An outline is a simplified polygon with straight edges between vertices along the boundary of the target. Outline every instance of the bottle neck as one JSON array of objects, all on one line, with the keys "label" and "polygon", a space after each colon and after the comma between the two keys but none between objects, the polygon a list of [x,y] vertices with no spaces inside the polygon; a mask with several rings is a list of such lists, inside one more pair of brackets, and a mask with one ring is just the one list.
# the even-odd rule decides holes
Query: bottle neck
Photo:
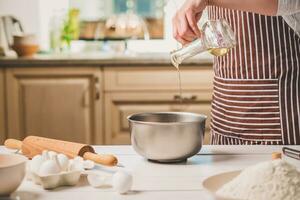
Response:
[{"label": "bottle neck", "polygon": [[172,52],[171,53],[171,60],[173,65],[177,68],[178,68],[178,65],[182,63],[185,60],[198,54],[203,52],[207,50],[207,48],[203,39],[202,38],[198,38],[189,44],[179,49]]}]

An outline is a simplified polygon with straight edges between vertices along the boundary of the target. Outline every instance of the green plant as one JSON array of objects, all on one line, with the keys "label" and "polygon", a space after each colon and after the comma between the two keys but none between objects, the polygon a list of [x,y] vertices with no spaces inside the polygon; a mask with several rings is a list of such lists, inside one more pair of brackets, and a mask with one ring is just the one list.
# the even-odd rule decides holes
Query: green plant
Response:
[{"label": "green plant", "polygon": [[70,47],[71,41],[79,38],[79,10],[77,9],[70,9],[68,14],[64,22],[61,38],[63,44],[65,43],[68,47],[69,49]]}]

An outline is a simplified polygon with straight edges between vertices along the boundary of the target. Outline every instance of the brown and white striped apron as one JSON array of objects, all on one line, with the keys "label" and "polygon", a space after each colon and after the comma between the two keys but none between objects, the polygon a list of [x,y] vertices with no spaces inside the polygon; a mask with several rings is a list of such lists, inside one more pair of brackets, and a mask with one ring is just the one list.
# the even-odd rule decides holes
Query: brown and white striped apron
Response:
[{"label": "brown and white striped apron", "polygon": [[211,127],[212,133],[211,144],[249,144],[300,144],[300,50],[300,38],[285,22],[282,17],[278,16],[274,17],[216,7],[209,7],[209,19],[215,19],[224,18],[229,22],[237,37],[238,45],[227,54],[226,56],[215,58],[214,69],[214,87],[211,116],[212,116]]}]

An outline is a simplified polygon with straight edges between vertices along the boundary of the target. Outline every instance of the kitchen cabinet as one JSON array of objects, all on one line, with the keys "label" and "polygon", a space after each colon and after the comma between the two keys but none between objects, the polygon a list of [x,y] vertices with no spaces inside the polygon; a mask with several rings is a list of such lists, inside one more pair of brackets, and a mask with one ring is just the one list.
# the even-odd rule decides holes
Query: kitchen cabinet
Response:
[{"label": "kitchen cabinet", "polygon": [[182,66],[181,73],[183,93],[184,103],[180,104],[177,98],[178,94],[178,82],[177,71],[169,67],[141,68],[124,67],[116,68],[104,68],[105,86],[104,85],[105,97],[105,144],[130,144],[130,140],[129,129],[127,120],[127,116],[134,113],[145,112],[168,111],[182,111],[199,113],[207,115],[205,143],[209,143],[210,135],[209,125],[210,123],[210,106],[211,98],[213,73],[210,66],[198,68]]},{"label": "kitchen cabinet", "polygon": [[6,118],[5,99],[5,95],[4,90],[5,92],[4,75],[4,69],[0,69],[0,144],[4,144],[3,143],[6,137]]},{"label": "kitchen cabinet", "polygon": [[100,68],[92,67],[49,67],[45,68],[31,67],[25,67],[21,68],[8,68],[6,71],[6,91],[7,113],[8,137],[22,139],[28,135],[34,135],[85,143],[98,144],[103,144],[102,121],[102,80],[102,74]]},{"label": "kitchen cabinet", "polygon": [[142,60],[138,62],[111,60],[106,61],[98,60],[77,60],[27,59],[17,60],[0,60],[0,142],[7,138],[22,139],[29,135],[34,135],[93,144],[130,144],[130,137],[127,116],[138,112],[177,111],[195,112],[207,115],[205,143],[209,141],[210,108],[212,93],[213,70],[210,63],[180,65],[184,103],[180,104],[178,97],[179,91],[177,70],[168,63],[161,61],[154,64],[152,60]]}]

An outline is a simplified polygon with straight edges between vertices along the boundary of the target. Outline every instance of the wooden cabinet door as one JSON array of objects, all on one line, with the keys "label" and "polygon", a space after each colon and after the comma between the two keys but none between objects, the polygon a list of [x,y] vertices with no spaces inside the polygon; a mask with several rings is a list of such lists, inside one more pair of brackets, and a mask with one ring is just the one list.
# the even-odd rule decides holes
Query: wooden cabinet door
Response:
[{"label": "wooden cabinet door", "polygon": [[201,92],[185,93],[184,97],[191,100],[187,100],[184,104],[179,104],[178,101],[174,100],[174,92],[169,92],[137,93],[131,92],[127,93],[127,92],[122,93],[105,93],[105,144],[130,144],[130,137],[127,116],[135,113],[146,112],[180,111],[200,113],[208,116],[206,123],[206,130],[205,143],[208,144],[210,136],[209,123],[210,125],[210,112],[211,92]]},{"label": "wooden cabinet door", "polygon": [[7,90],[8,118],[8,136],[12,138],[22,139],[29,135],[34,135],[72,141],[85,143],[102,144],[102,140],[101,127],[102,123],[101,118],[101,80],[101,72],[99,68],[33,68],[27,68],[13,68],[7,69],[7,80],[6,78]]}]

